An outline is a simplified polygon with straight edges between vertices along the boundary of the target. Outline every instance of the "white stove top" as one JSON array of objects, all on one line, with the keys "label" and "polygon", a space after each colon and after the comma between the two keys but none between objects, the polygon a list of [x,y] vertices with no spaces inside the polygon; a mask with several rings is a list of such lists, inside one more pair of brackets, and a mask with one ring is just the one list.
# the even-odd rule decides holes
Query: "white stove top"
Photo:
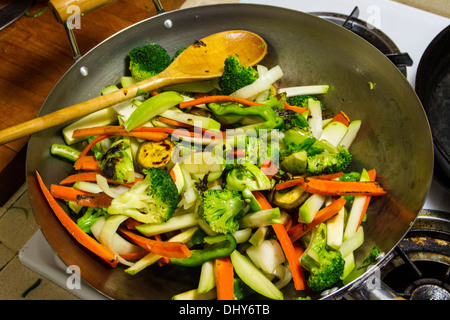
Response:
[{"label": "white stove top", "polygon": [[[413,66],[407,68],[408,80],[414,88],[416,72],[421,56],[428,45],[440,31],[450,24],[450,19],[439,16],[388,0],[266,0],[240,1],[242,3],[249,3],[271,5],[307,12],[331,12],[349,15],[357,5],[360,11],[359,19],[368,22],[382,30],[386,35],[392,39],[401,52],[407,52],[413,60]],[[54,254],[55,253],[39,230],[27,243],[20,252],[19,257],[22,263],[32,269],[63,287],[67,288],[66,282],[70,274],[66,273],[66,265]],[[450,193],[435,181],[433,181],[425,204],[423,209],[436,210],[450,212]],[[71,289],[70,291],[82,299],[90,300],[103,299],[109,299],[82,281],[80,289]]]}]

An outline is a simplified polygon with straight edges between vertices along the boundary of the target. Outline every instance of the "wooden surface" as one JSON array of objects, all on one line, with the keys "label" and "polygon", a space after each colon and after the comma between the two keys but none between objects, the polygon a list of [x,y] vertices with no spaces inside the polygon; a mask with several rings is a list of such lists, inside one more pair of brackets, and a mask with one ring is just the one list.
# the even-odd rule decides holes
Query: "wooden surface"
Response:
[{"label": "wooden surface", "polygon": [[[73,63],[72,52],[63,25],[57,22],[48,8],[43,14],[35,18],[23,16],[0,32],[0,129],[4,129],[31,119],[35,118],[47,96],[58,81]],[[128,26],[156,14],[156,10],[151,0],[116,0],[110,4],[82,17],[81,22],[81,28],[74,31],[81,55],[108,37]],[[27,143],[28,137],[0,146],[0,172],[4,169]],[[177,9],[183,4],[185,0],[161,0],[162,5],[166,11]],[[48,2],[43,0],[36,0],[29,10],[31,14],[37,13],[46,7]],[[2,0],[0,6],[7,2]]]}]

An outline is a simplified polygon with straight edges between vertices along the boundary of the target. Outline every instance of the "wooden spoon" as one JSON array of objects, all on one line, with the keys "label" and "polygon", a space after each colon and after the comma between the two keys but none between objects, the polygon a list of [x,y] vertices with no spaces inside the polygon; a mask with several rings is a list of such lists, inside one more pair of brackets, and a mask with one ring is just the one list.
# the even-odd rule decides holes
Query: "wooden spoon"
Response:
[{"label": "wooden spoon", "polygon": [[242,63],[248,65],[254,65],[261,61],[267,51],[267,45],[261,37],[251,32],[239,30],[232,30],[214,34],[194,43],[181,53],[166,70],[153,77],[114,92],[91,99],[11,127],[0,131],[0,145],[76,119],[91,113],[133,98],[142,90],[149,92],[165,86],[186,82],[206,80],[222,76],[224,61],[230,55],[237,54]]}]

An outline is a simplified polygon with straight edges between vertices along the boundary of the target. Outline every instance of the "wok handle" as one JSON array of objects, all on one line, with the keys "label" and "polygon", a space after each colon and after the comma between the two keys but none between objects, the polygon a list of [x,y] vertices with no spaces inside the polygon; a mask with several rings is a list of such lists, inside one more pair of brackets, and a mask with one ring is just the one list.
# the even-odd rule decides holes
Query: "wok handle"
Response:
[{"label": "wok handle", "polygon": [[391,288],[382,281],[379,276],[379,270],[375,268],[375,272],[371,273],[365,277],[363,281],[357,283],[347,292],[346,297],[357,300],[407,300],[400,296]]},{"label": "wok handle", "polygon": [[[57,21],[61,23],[66,23],[68,19],[74,15],[74,13],[78,13],[82,15],[86,14],[100,8],[114,1],[115,0],[79,0],[75,1],[71,0],[49,0],[49,7],[54,15]],[[78,7],[74,9],[70,6],[75,6]]]}]

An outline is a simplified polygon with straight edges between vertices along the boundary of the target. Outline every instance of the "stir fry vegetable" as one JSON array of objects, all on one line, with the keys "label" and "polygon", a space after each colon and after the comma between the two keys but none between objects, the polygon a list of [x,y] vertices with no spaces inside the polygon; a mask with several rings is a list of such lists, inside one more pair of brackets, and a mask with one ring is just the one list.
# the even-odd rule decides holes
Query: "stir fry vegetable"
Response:
[{"label": "stir fry vegetable", "polygon": [[[282,288],[291,285],[298,291],[310,290],[320,291],[339,285],[356,267],[352,256],[364,240],[363,224],[372,197],[383,196],[387,192],[376,180],[375,167],[359,172],[346,172],[352,162],[351,145],[363,124],[342,111],[326,119],[327,106],[322,104],[320,97],[329,91],[326,84],[285,88],[277,88],[277,82],[283,75],[281,67],[247,66],[241,63],[238,56],[230,56],[224,63],[224,76],[207,83],[179,85],[150,93],[142,92],[131,100],[76,121],[62,131],[67,145],[56,144],[48,148],[56,159],[73,162],[73,172],[57,184],[52,184],[48,190],[37,171],[37,176],[44,195],[60,221],[78,241],[113,267],[122,263],[131,276],[156,264],[168,269],[174,265],[200,269],[199,287],[176,295],[173,299],[242,299],[255,293],[273,299],[284,299]],[[170,58],[164,50],[154,44],[131,50],[131,77],[125,74],[122,83],[132,83],[160,72],[161,64],[168,65]],[[153,50],[159,50],[160,62],[147,56]],[[72,213],[63,212],[64,202]],[[106,84],[110,91],[119,86]],[[75,215],[77,222],[72,221],[69,215]]]}]

